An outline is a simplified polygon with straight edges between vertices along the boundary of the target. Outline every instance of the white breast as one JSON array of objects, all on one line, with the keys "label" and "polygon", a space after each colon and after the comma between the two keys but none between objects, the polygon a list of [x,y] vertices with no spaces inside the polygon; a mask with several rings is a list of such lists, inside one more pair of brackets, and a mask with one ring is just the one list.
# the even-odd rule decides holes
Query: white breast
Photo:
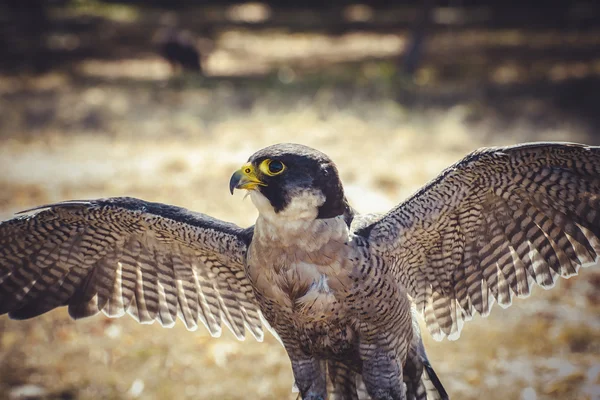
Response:
[{"label": "white breast", "polygon": [[[256,287],[264,296],[284,306],[294,308],[300,306],[307,314],[316,317],[331,309],[331,304],[336,301],[336,293],[331,283],[339,284],[341,276],[345,273],[344,268],[349,268],[349,230],[343,216],[326,219],[315,219],[316,213],[311,218],[297,219],[287,219],[290,214],[285,215],[265,213],[261,212],[255,226],[254,234],[249,254],[249,274]],[[255,204],[262,202],[261,196],[254,196]]]},{"label": "white breast", "polygon": [[324,312],[335,299],[334,292],[329,288],[328,281],[329,277],[324,274],[319,274],[319,278],[315,280],[306,294],[297,300],[298,303],[304,307],[308,307],[315,312]]}]

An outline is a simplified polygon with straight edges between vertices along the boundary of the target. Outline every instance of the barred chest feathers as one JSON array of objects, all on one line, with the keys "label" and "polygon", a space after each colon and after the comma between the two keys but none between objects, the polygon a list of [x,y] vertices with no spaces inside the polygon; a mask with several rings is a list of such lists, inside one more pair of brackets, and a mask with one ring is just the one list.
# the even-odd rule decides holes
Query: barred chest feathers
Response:
[{"label": "barred chest feathers", "polygon": [[[346,288],[350,286],[350,274],[353,268],[349,260],[353,259],[351,238],[343,216],[326,219],[315,219],[316,215],[309,215],[304,206],[300,212],[305,215],[290,215],[294,210],[293,203],[285,211],[288,215],[273,214],[267,205],[261,204],[263,196],[257,195],[253,200],[261,212],[255,226],[253,240],[249,250],[247,272],[261,302],[266,302],[262,306],[268,305],[283,309],[297,317],[303,317],[309,320],[327,318],[339,305],[339,299],[344,297]],[[306,204],[306,198],[301,200]]]}]

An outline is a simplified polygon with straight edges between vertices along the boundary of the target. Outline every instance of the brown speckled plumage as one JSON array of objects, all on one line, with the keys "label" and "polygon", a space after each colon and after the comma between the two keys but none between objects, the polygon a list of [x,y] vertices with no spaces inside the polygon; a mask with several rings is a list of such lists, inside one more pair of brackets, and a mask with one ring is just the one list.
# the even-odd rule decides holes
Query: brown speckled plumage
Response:
[{"label": "brown speckled plumage", "polygon": [[[514,297],[528,296],[534,283],[549,289],[559,277],[574,276],[580,267],[595,263],[600,252],[600,148],[573,144],[539,143],[476,151],[448,169],[406,201],[383,216],[358,216],[348,205],[334,165],[323,153],[298,145],[276,145],[262,150],[249,159],[257,183],[243,187],[241,171],[232,177],[231,187],[248,188],[260,215],[254,228],[245,229],[176,207],[127,198],[67,202],[38,208],[0,224],[0,312],[16,319],[30,318],[60,306],[67,306],[73,319],[89,316],[101,311],[113,318],[128,313],[142,323],[158,322],[170,327],[178,316],[193,331],[201,320],[213,336],[219,334],[223,321],[239,339],[244,337],[247,328],[258,340],[262,339],[261,312],[290,355],[296,383],[304,399],[384,399],[435,400],[449,398],[426,357],[415,316],[421,314],[434,338],[458,338],[463,324],[476,313],[487,316],[494,301],[507,308]],[[282,163],[272,175],[261,170],[259,164],[272,158]]]}]

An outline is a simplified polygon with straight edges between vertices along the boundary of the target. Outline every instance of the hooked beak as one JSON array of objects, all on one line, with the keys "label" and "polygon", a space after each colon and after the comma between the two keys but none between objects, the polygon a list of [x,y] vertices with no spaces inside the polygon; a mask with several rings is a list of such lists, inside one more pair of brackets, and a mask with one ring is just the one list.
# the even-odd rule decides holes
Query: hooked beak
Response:
[{"label": "hooked beak", "polygon": [[256,175],[255,170],[251,163],[246,163],[238,170],[232,175],[230,180],[229,187],[232,195],[235,189],[239,189],[254,190],[258,186],[266,186],[266,184],[259,179]]}]

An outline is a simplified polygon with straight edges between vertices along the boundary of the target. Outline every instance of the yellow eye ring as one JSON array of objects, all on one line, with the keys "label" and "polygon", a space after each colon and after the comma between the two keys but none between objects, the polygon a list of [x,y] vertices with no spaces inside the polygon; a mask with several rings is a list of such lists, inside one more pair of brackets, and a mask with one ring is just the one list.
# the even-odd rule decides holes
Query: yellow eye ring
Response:
[{"label": "yellow eye ring", "polygon": [[260,163],[259,169],[265,174],[269,176],[275,176],[280,174],[285,171],[286,167],[282,162],[278,160],[267,159]]}]

